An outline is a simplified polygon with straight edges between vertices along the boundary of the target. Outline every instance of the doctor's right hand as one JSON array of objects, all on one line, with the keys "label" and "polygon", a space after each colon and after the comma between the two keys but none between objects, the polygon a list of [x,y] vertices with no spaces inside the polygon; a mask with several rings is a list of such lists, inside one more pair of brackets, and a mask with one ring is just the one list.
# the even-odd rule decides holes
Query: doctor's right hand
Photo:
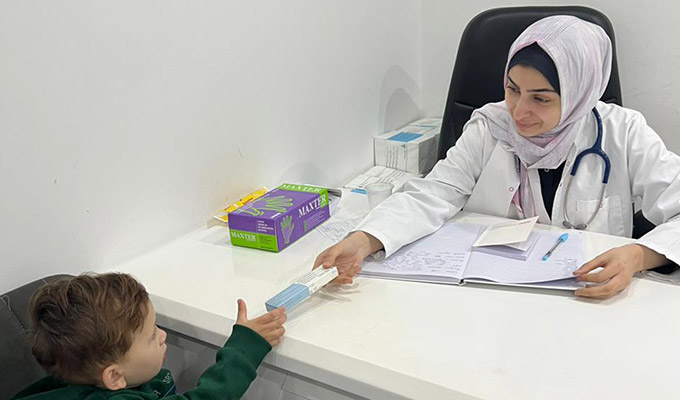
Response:
[{"label": "doctor's right hand", "polygon": [[384,248],[382,244],[376,237],[362,231],[355,231],[336,244],[328,248],[318,255],[314,263],[313,269],[321,266],[325,268],[337,267],[339,275],[333,282],[337,284],[352,284],[353,278],[361,269],[360,263],[369,255]]}]

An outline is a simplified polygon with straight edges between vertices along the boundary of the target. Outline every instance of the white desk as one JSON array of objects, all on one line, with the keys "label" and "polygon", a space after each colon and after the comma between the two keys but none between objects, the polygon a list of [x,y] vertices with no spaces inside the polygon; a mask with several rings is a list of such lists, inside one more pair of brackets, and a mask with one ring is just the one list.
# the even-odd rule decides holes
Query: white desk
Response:
[{"label": "white desk", "polygon": [[[581,300],[568,293],[478,286],[452,286],[358,278],[353,286],[321,292],[289,314],[284,341],[265,359],[266,363],[370,399],[416,398],[421,399],[483,398],[488,399],[626,399],[679,398],[680,392],[676,379],[680,369],[680,318],[680,287],[637,278],[626,292],[606,301]],[[289,284],[291,280],[309,270],[317,253],[333,243],[319,232],[312,232],[279,254],[230,246],[226,227],[203,229],[120,267],[138,277],[152,295],[160,325],[219,347],[223,344],[236,316],[236,298],[246,299],[250,317],[264,312],[264,301]],[[628,243],[628,239],[596,234],[586,234],[586,258],[590,258],[608,248]],[[346,193],[334,218],[348,217],[350,210],[367,211],[365,196]],[[468,222],[491,222],[489,217],[462,214],[455,218]]]}]

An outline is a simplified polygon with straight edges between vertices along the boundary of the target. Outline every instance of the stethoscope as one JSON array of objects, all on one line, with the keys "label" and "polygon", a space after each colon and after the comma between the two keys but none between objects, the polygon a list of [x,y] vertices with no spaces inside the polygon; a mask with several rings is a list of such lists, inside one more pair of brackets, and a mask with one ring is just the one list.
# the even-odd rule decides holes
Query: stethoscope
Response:
[{"label": "stethoscope", "polygon": [[[563,226],[570,229],[585,230],[594,219],[603,205],[605,189],[609,179],[611,165],[608,155],[602,149],[602,140],[603,132],[601,116],[595,108],[592,111],[595,117],[597,129],[597,136],[595,142],[592,147],[586,149],[577,155],[571,170],[568,184],[567,184],[563,198],[563,203],[564,217]],[[605,168],[604,169],[601,189],[600,193],[598,206],[587,222],[575,225],[569,220],[568,211],[566,205],[571,184],[575,176],[578,167],[583,157],[590,154],[594,154],[603,160]]]}]

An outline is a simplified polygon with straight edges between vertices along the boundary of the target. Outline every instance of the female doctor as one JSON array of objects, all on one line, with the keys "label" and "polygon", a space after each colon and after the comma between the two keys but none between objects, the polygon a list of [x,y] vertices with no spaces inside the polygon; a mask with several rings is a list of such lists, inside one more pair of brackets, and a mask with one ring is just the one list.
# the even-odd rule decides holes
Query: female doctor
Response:
[{"label": "female doctor", "polygon": [[[667,150],[661,139],[638,112],[599,101],[609,80],[612,57],[611,41],[601,27],[570,16],[546,17],[528,27],[511,46],[505,72],[505,101],[485,105],[473,113],[460,138],[426,178],[408,181],[402,192],[393,195],[373,210],[352,233],[316,257],[314,268],[337,266],[340,272],[337,283],[351,283],[365,257],[383,249],[388,257],[403,246],[435,231],[460,210],[512,218],[538,217],[540,223],[630,237],[632,233],[633,201],[639,200],[644,216],[658,226],[635,243],[609,250],[586,263],[573,273],[579,280],[597,284],[576,290],[575,295],[596,298],[608,298],[627,287],[634,273],[680,260],[680,157]],[[583,151],[602,148],[606,157],[593,153],[577,158]],[[574,177],[570,176],[574,163],[578,163]],[[605,167],[607,155],[611,168]],[[600,266],[602,271],[590,273]]]}]

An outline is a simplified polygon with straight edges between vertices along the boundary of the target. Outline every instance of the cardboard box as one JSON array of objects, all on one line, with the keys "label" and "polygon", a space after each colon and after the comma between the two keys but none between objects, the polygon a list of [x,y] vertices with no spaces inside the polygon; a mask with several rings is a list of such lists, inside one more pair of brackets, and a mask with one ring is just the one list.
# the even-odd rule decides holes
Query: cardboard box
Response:
[{"label": "cardboard box", "polygon": [[228,214],[230,240],[233,245],[277,252],[287,247],[315,227],[330,217],[328,197],[328,189],[307,185],[283,184],[259,198]]},{"label": "cardboard box", "polygon": [[420,175],[429,172],[433,167],[437,160],[439,137],[441,126],[441,118],[429,118],[415,121],[398,130],[385,133],[374,138],[374,151],[375,165],[409,172]]}]

